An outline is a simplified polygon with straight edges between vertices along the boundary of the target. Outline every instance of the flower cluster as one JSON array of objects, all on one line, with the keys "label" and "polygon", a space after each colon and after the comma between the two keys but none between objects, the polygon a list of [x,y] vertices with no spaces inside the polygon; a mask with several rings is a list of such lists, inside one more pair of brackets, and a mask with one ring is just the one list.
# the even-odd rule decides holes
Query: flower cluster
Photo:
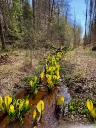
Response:
[{"label": "flower cluster", "polygon": [[90,112],[90,114],[94,120],[95,122],[96,116],[96,109],[93,105],[93,102],[89,99],[87,99],[86,105],[88,109]]},{"label": "flower cluster", "polygon": [[[9,122],[15,119],[19,119],[22,125],[23,121],[23,118],[26,113],[30,111],[31,106],[29,105],[29,101],[27,96],[25,99],[16,99],[10,95],[8,95],[3,98],[0,95],[0,109],[1,111],[9,116]],[[58,52],[56,55],[48,56],[46,60],[45,71],[42,71],[42,73],[40,75],[41,80],[46,79],[46,83],[49,90],[50,90],[56,85],[59,83],[60,75],[60,67],[59,60],[60,60],[62,56],[62,52]],[[42,117],[43,112],[44,108],[44,102],[41,100],[40,100],[35,107],[34,111],[33,112],[33,122],[38,122]],[[29,85],[31,90],[34,95],[36,95],[38,91],[37,84],[38,79],[37,76],[32,77],[34,78],[28,77],[28,79]],[[62,105],[64,101],[64,97],[63,96],[59,96],[56,102],[57,107]]]},{"label": "flower cluster", "polygon": [[50,90],[56,85],[59,83],[60,75],[60,65],[58,61],[60,58],[61,60],[62,54],[61,52],[58,52],[57,55],[52,56],[48,56],[46,60],[46,62],[45,71],[41,71],[43,72],[40,74],[41,79],[45,78],[46,77],[48,89],[50,89]]},{"label": "flower cluster", "polygon": [[29,111],[30,109],[28,97],[27,97],[24,99],[19,99],[17,100],[13,97],[9,95],[8,95],[4,97],[4,100],[0,95],[0,110],[4,113],[8,114],[9,118],[9,123],[12,119],[13,121],[13,118],[19,119],[21,123],[23,123],[22,119],[23,115]]},{"label": "flower cluster", "polygon": [[44,103],[41,99],[37,104],[33,112],[33,119],[34,125],[37,125],[37,123],[42,117],[43,112],[44,108]]},{"label": "flower cluster", "polygon": [[56,56],[56,60],[60,60],[62,57],[63,53],[62,52],[58,52]]},{"label": "flower cluster", "polygon": [[[59,63],[56,58],[58,56],[54,57],[56,56],[51,56],[47,58],[46,61],[47,62],[46,65],[46,75],[48,86],[51,90],[52,87],[55,87],[53,86],[59,83],[60,75],[60,67]],[[60,57],[61,59],[61,56]]]},{"label": "flower cluster", "polygon": [[30,80],[29,84],[31,89],[35,96],[37,94],[38,90],[36,86],[38,78],[36,77],[38,76],[34,76],[33,80]]}]

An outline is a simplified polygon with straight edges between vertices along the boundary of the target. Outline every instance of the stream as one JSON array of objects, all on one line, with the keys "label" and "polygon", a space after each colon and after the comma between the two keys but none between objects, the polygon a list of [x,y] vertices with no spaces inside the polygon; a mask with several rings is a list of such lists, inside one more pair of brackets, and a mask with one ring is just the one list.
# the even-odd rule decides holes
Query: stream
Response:
[{"label": "stream", "polygon": [[[55,102],[57,97],[61,94],[63,95],[65,100],[64,103],[67,104],[69,103],[67,102],[69,102],[71,98],[67,88],[62,81],[61,83],[60,81],[60,85],[57,86],[53,88],[51,93],[48,93],[46,88],[44,87],[42,87],[40,91],[39,90],[37,94],[34,99],[34,97],[30,96],[29,99],[29,104],[32,104],[31,111],[25,115],[23,121],[24,119],[24,123],[23,126],[20,126],[20,122],[17,120],[12,122],[8,124],[7,122],[8,118],[8,116],[0,117],[0,128],[32,128],[33,126],[33,122],[32,117],[34,108],[40,100],[43,100],[45,105],[44,109],[44,113],[41,120],[38,122],[37,127],[40,128],[47,128],[51,127],[58,122],[58,120],[62,118],[62,116],[56,114],[55,109]],[[21,88],[17,94],[16,93],[16,97],[17,99],[24,98],[25,98],[27,92],[25,91],[27,90],[22,89]],[[66,106],[65,113],[69,110],[68,109]]]}]

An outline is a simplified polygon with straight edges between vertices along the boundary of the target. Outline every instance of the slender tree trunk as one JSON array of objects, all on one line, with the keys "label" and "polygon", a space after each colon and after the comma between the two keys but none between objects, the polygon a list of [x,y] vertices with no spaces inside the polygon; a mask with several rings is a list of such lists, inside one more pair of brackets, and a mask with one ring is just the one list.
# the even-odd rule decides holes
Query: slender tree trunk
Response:
[{"label": "slender tree trunk", "polygon": [[35,0],[32,0],[33,12],[33,25],[35,31]]},{"label": "slender tree trunk", "polygon": [[[92,37],[92,31],[91,30],[92,30],[92,8],[93,8],[93,3],[92,0],[90,0],[90,24],[89,24],[90,38],[89,41],[91,45],[91,42],[92,42],[92,38],[91,38]],[[87,10],[86,11],[87,11]],[[87,12],[86,12],[87,13]]]},{"label": "slender tree trunk", "polygon": [[74,48],[76,48],[76,15],[74,10]]},{"label": "slender tree trunk", "polygon": [[58,27],[59,25],[59,20],[60,12],[60,8],[58,4]]},{"label": "slender tree trunk", "polygon": [[[2,49],[5,49],[5,38],[3,26],[3,17],[1,12],[1,8],[0,10],[0,33],[2,46]],[[0,7],[1,7],[1,6],[0,5]]]},{"label": "slender tree trunk", "polygon": [[53,0],[52,3],[51,13],[51,17],[52,19],[53,9],[55,1]]},{"label": "slender tree trunk", "polygon": [[47,36],[48,34],[47,39],[50,39],[50,11],[51,9],[50,0],[48,0],[48,19],[47,32]]},{"label": "slender tree trunk", "polygon": [[[53,11],[54,6],[55,2],[54,0],[52,2],[51,12],[50,17],[50,23],[52,23]],[[51,43],[52,41],[53,35],[52,31],[53,33],[53,28],[51,26]]]},{"label": "slender tree trunk", "polygon": [[85,47],[87,40],[86,41],[87,36],[86,38],[87,33],[86,35],[87,23],[87,17],[88,5],[88,1],[87,0],[85,1],[86,5],[86,13],[85,26],[85,34],[84,45]]}]

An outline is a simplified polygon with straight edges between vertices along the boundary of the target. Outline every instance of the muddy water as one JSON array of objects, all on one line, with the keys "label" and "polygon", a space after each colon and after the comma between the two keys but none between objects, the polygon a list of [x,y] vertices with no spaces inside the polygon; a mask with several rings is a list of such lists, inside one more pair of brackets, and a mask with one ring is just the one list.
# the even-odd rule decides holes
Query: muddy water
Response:
[{"label": "muddy water", "polygon": [[[70,99],[70,95],[67,91],[67,89],[61,82],[60,85],[56,86],[52,91],[52,92],[48,94],[48,93],[46,89],[47,88],[42,88],[38,93],[35,98],[31,96],[29,98],[29,103],[32,104],[31,111],[27,114],[25,116],[23,120],[24,120],[24,122],[23,126],[20,126],[20,122],[18,120],[10,123],[11,124],[7,124],[8,117],[6,115],[0,119],[0,128],[12,128],[10,127],[15,128],[32,128],[33,126],[33,119],[32,121],[33,110],[37,103],[41,100],[43,100],[45,104],[44,113],[43,117],[42,118],[39,122],[37,126],[39,128],[47,128],[51,127],[57,122],[60,117],[58,119],[58,116],[56,116],[55,109],[55,103],[56,99],[60,93],[64,96],[66,105],[68,103]],[[20,98],[24,98],[26,94],[26,91],[24,90],[20,90],[17,95],[16,97],[19,99]],[[67,110],[68,109],[64,110],[67,111]]]}]

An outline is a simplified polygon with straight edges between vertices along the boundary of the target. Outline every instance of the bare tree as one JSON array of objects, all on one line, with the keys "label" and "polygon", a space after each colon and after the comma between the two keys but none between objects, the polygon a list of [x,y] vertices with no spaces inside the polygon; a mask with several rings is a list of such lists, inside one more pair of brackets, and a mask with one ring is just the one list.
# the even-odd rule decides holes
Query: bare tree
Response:
[{"label": "bare tree", "polygon": [[2,49],[5,49],[5,38],[4,27],[4,23],[3,19],[2,10],[1,11],[2,7],[2,2],[0,0],[0,33],[1,37]]}]

